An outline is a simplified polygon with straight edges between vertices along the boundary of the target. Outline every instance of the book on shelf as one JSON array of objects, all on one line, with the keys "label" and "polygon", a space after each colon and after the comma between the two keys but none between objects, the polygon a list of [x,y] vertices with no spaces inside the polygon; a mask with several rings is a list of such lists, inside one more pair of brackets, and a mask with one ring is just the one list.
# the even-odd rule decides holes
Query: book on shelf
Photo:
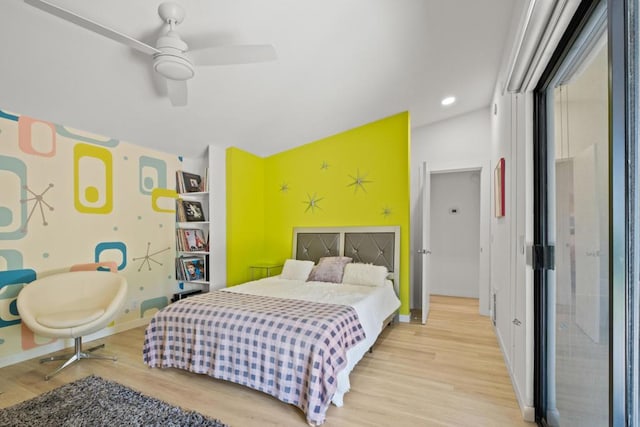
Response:
[{"label": "book on shelf", "polygon": [[205,217],[202,205],[199,201],[194,201],[179,199],[177,199],[176,204],[176,218],[178,222],[185,222],[204,221],[208,220]]},{"label": "book on shelf", "polygon": [[208,251],[208,239],[205,239],[205,233],[203,229],[180,228],[176,230],[177,237],[176,235],[177,250],[182,251]]},{"label": "book on shelf", "polygon": [[178,193],[184,193],[197,192],[208,191],[205,189],[207,180],[202,180],[202,177],[200,175],[179,170],[176,172],[177,190]]},{"label": "book on shelf", "polygon": [[207,257],[203,255],[201,256],[177,257],[176,260],[176,277],[178,280],[191,281],[207,281],[209,276],[206,267]]}]

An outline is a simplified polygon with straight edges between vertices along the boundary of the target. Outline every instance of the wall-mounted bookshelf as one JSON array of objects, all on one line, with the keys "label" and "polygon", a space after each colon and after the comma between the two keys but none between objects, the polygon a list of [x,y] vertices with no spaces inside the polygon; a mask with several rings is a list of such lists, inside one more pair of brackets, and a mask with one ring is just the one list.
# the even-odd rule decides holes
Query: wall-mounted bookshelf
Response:
[{"label": "wall-mounted bookshelf", "polygon": [[[183,158],[181,169],[176,175],[176,188],[178,195],[176,206],[175,246],[176,250],[176,280],[178,284],[177,292],[187,293],[191,291],[207,291],[226,286],[226,223],[225,174],[226,158],[225,149],[209,146],[206,154],[198,158]],[[187,275],[189,259],[196,261],[193,270],[202,265],[200,272],[204,271],[204,275],[200,274]]]},{"label": "wall-mounted bookshelf", "polygon": [[191,290],[195,289],[208,293],[211,274],[209,266],[210,213],[209,206],[209,194],[207,180],[208,175],[205,168],[204,174],[180,170],[176,172],[176,184],[179,197],[176,201],[176,245],[175,274],[176,280],[183,282]]}]

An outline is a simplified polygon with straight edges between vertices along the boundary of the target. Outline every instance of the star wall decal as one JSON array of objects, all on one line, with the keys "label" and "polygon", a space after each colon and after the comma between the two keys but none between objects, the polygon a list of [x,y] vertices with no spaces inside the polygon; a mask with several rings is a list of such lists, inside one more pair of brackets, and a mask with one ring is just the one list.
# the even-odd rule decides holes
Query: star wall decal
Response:
[{"label": "star wall decal", "polygon": [[289,188],[289,185],[286,183],[282,183],[280,186],[280,192],[284,193],[288,192]]},{"label": "star wall decal", "polygon": [[392,213],[392,209],[390,207],[386,206],[382,209],[382,213],[381,213],[385,218],[389,217]]},{"label": "star wall decal", "polygon": [[321,170],[328,170],[329,166],[330,166],[328,162],[327,161],[323,161],[321,165]]},{"label": "star wall decal", "polygon": [[29,198],[20,200],[21,203],[27,204],[31,201],[35,201],[35,202],[28,216],[24,226],[21,232],[26,232],[29,223],[36,209],[39,208],[41,214],[43,226],[47,226],[48,224],[43,207],[44,204],[51,212],[55,209],[44,200],[44,194],[55,186],[51,183],[39,194],[34,193],[29,187],[25,185],[24,188],[27,192],[34,196]]},{"label": "star wall decal", "polygon": [[361,188],[365,193],[366,191],[365,184],[367,184],[373,182],[369,180],[365,180],[368,174],[361,175],[359,169],[358,169],[355,177],[351,175],[348,176],[354,181],[347,185],[348,187],[353,186],[354,188],[354,193],[357,193],[358,188]]},{"label": "star wall decal", "polygon": [[315,192],[312,197],[310,194],[307,194],[307,198],[308,200],[301,202],[307,205],[306,210],[305,208],[305,213],[310,210],[311,210],[312,213],[315,212],[315,209],[321,209],[321,208],[318,203],[325,198],[319,198]]},{"label": "star wall decal", "polygon": [[162,266],[162,263],[153,259],[153,255],[154,256],[163,252],[170,250],[170,247],[154,252],[150,254],[149,252],[151,243],[148,242],[145,256],[132,258],[132,261],[136,261],[141,259],[143,260],[140,265],[137,271],[140,272],[144,264],[146,263],[150,272],[152,270],[150,261]]}]

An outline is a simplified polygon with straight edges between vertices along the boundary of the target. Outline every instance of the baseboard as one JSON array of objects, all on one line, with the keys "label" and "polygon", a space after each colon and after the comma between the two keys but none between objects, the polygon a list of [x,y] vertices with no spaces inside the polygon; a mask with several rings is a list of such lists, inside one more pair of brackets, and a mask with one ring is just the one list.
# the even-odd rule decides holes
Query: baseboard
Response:
[{"label": "baseboard", "polygon": [[[521,412],[523,416],[524,421],[535,423],[535,408],[531,406],[523,406],[525,407],[521,407]],[[560,424],[556,424],[554,425],[558,425]]]},{"label": "baseboard", "polygon": [[150,321],[152,317],[144,317],[117,324],[114,327],[101,330],[93,334],[83,337],[83,342],[90,342],[108,336],[131,329],[147,325]]},{"label": "baseboard", "polygon": [[531,422],[535,422],[535,408],[532,406],[530,406],[526,403],[525,398],[522,393],[519,389],[515,380],[512,373],[512,369],[508,369],[509,374],[519,407],[524,421]]},{"label": "baseboard", "polygon": [[399,317],[399,322],[405,323],[409,323],[411,319],[411,317],[410,315],[406,315],[400,314]]},{"label": "baseboard", "polygon": [[494,334],[496,335],[504,360],[516,398],[524,421],[531,422],[535,422],[535,408],[527,404],[524,397],[518,387],[513,374],[510,361],[508,358],[502,338],[497,329],[494,325]]},{"label": "baseboard", "polygon": [[58,340],[55,342],[50,344],[37,347],[14,354],[0,358],[0,368],[11,365],[48,354],[65,348],[73,345],[73,340]]},{"label": "baseboard", "polygon": [[504,343],[500,334],[496,326],[494,325],[493,329],[496,337],[506,365],[511,376],[511,366],[509,358],[508,360],[508,355],[505,349]]},{"label": "baseboard", "polygon": [[[22,362],[34,358],[41,357],[60,350],[74,346],[74,339],[60,339],[53,343],[36,347],[32,349],[0,358],[0,368]],[[130,321],[117,324],[111,328],[106,328],[93,334],[83,337],[83,343],[89,342],[131,329],[146,325],[150,322],[151,317],[136,319]]]}]

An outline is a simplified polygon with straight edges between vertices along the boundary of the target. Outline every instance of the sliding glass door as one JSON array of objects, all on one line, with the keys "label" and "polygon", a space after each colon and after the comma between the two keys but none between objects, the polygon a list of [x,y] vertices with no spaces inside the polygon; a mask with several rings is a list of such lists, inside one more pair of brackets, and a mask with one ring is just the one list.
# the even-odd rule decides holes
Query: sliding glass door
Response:
[{"label": "sliding glass door", "polygon": [[550,426],[603,426],[609,423],[609,300],[608,283],[609,247],[608,186],[609,181],[608,104],[608,62],[606,28],[606,7],[601,3],[580,31],[546,89],[547,115],[547,194],[548,242],[555,247],[555,268],[547,270],[547,378],[548,384],[547,421]]},{"label": "sliding glass door", "polygon": [[638,424],[638,342],[639,338],[638,279],[639,242],[638,189],[638,24],[639,0],[583,1],[534,92],[534,209],[535,401],[537,422],[551,426],[623,426]]}]

